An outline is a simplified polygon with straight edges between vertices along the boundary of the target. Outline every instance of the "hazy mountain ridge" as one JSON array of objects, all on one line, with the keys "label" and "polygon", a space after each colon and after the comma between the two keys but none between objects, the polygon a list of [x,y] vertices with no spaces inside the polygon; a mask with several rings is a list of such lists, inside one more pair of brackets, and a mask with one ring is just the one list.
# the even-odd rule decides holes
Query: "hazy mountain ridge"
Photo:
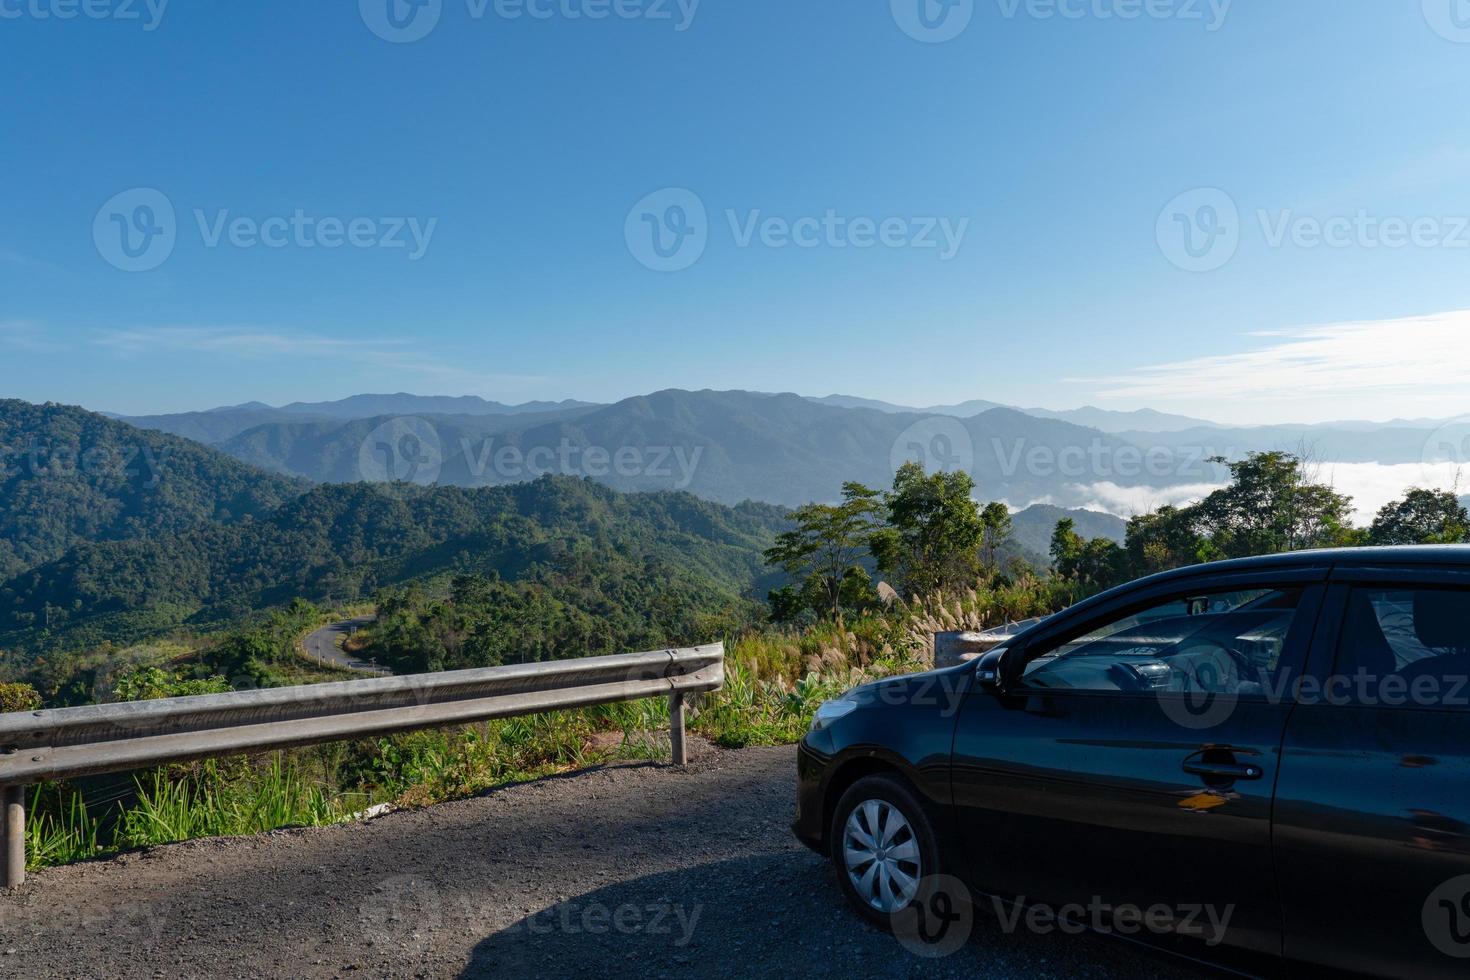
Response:
[{"label": "hazy mountain ridge", "polygon": [[[793,394],[670,390],[624,400],[614,405],[539,415],[487,417],[417,416],[408,424],[384,418],[337,423],[326,421],[268,423],[242,433],[219,447],[252,465],[321,482],[344,482],[383,476],[369,440],[393,442],[396,424],[419,428],[413,445],[433,441],[432,473],[398,474],[459,486],[501,485],[533,478],[543,471],[590,477],[622,491],[685,490],[728,505],[754,499],[790,506],[836,499],[847,480],[887,487],[899,463],[921,457],[929,467],[960,466],[973,474],[986,499],[1064,498],[1068,480],[1112,479],[1124,485],[1166,486],[1175,481],[1170,475],[1120,474],[1109,463],[1136,451],[1124,440],[1057,420],[1039,419],[1011,409],[993,409],[968,419],[825,406]],[[1089,452],[1104,461],[1103,473],[1095,477],[1086,469]]]}]

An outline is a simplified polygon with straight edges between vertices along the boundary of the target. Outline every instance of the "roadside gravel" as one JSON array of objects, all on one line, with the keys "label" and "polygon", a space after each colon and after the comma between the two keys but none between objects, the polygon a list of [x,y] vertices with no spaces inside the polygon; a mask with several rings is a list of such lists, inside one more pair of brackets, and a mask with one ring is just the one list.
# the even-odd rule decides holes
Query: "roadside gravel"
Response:
[{"label": "roadside gravel", "polygon": [[793,841],[790,831],[795,751],[789,747],[723,752],[700,743],[687,771],[642,764],[605,768],[504,788],[479,798],[332,828],[284,831],[247,839],[192,842],[34,874],[19,893],[0,895],[0,976],[33,977],[609,977],[1113,977],[1190,975],[1182,966],[1090,936],[1004,934],[991,916],[981,916],[963,949],[939,959],[920,959],[846,910],[828,863]]}]

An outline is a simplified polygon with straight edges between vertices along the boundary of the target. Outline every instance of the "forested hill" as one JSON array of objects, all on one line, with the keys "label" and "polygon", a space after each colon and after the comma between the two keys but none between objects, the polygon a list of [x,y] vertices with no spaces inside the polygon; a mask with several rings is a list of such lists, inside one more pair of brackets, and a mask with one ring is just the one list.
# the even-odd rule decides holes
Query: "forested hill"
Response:
[{"label": "forested hill", "polygon": [[179,531],[204,521],[231,521],[269,511],[303,491],[306,482],[265,473],[192,441],[134,427],[76,407],[0,399],[0,582],[11,578],[29,567],[58,558],[78,542],[116,541]]},{"label": "forested hill", "polygon": [[444,572],[473,572],[509,580],[574,579],[595,590],[615,577],[615,588],[667,593],[662,601],[675,604],[686,590],[737,599],[767,573],[760,554],[786,522],[783,510],[759,503],[729,508],[682,493],[624,495],[587,480],[549,476],[531,483],[492,488],[338,485],[317,487],[266,516],[231,524],[208,523],[144,540],[79,545],[57,560],[31,570],[0,587],[0,650],[30,652],[109,640],[119,643],[185,622],[208,625],[301,596],[316,600],[349,600],[368,595],[378,587]]}]

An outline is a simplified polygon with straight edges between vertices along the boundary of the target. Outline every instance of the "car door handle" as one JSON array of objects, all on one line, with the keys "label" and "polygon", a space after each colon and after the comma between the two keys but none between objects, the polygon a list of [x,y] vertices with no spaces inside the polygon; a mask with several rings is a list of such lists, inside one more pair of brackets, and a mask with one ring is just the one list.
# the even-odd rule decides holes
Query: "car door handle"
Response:
[{"label": "car door handle", "polygon": [[1239,780],[1253,780],[1263,778],[1263,769],[1258,765],[1217,762],[1208,762],[1192,757],[1184,761],[1183,768],[1186,773],[1209,778]]}]

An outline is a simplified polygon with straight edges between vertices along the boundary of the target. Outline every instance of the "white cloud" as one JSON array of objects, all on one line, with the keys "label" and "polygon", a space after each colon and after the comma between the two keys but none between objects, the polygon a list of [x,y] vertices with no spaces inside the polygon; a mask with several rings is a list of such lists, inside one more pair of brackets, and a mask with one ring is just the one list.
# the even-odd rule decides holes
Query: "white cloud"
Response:
[{"label": "white cloud", "polygon": [[1147,403],[1202,407],[1212,405],[1237,418],[1248,415],[1257,422],[1324,421],[1337,417],[1389,419],[1413,414],[1456,415],[1470,408],[1470,386],[1465,375],[1470,364],[1470,310],[1382,321],[1365,321],[1256,332],[1249,335],[1276,341],[1242,353],[1201,357],[1140,367],[1113,377],[1071,379],[1100,386],[1096,397],[1136,404]]}]

